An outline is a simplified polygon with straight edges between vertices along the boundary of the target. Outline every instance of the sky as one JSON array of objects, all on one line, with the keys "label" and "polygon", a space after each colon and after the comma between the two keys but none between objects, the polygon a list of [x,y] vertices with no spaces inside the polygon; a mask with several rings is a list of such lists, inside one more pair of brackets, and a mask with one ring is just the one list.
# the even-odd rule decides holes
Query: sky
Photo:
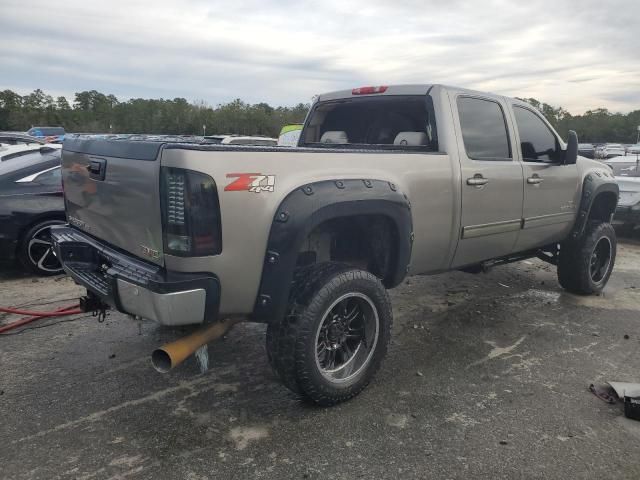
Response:
[{"label": "sky", "polygon": [[366,85],[417,83],[441,83],[511,96],[532,97],[577,114],[600,107],[623,113],[640,108],[640,0],[488,0],[474,1],[452,0],[315,0],[236,0],[228,2],[196,0],[143,2],[138,0],[67,0],[54,4],[40,0],[0,0],[0,90],[11,89],[23,95],[38,88],[54,96],[64,95],[72,102],[74,92],[94,89],[120,98],[183,98],[215,105],[239,98],[251,103],[266,102],[275,106],[309,102],[314,94]]}]

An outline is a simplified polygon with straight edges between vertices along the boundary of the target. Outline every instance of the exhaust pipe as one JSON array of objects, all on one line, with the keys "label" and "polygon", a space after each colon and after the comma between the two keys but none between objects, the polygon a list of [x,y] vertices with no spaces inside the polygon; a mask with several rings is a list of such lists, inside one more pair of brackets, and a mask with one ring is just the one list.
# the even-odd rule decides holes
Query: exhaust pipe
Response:
[{"label": "exhaust pipe", "polygon": [[228,319],[216,322],[200,329],[187,336],[173,342],[167,344],[153,351],[151,360],[154,367],[159,373],[165,373],[180,364],[201,347],[223,336],[232,326],[241,321],[241,319]]}]

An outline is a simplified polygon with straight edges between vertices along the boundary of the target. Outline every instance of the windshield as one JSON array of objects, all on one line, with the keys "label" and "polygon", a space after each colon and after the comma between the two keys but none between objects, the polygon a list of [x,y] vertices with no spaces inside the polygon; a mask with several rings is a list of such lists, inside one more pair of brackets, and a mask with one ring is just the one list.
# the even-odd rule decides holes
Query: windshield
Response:
[{"label": "windshield", "polygon": [[373,146],[378,148],[412,149],[438,151],[435,120],[430,96],[379,96],[359,98],[349,98],[341,100],[318,103],[312,111],[304,130],[304,137],[300,146],[322,146],[334,148],[365,148]]}]

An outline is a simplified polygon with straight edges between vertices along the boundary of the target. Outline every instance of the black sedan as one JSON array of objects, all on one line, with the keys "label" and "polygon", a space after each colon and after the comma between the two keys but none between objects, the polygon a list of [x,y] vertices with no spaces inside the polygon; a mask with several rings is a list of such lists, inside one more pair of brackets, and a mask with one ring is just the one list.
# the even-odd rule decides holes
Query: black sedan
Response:
[{"label": "black sedan", "polygon": [[61,150],[43,146],[37,150],[25,151],[0,162],[0,260],[9,262],[18,260],[31,271],[43,275],[61,274],[62,269],[52,248],[49,229],[53,225],[66,223],[60,171]]}]

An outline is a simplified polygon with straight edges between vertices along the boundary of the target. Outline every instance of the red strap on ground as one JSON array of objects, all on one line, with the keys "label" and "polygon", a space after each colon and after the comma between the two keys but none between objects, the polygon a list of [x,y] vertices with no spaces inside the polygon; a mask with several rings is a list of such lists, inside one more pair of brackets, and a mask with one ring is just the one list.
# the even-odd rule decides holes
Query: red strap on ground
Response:
[{"label": "red strap on ground", "polygon": [[82,310],[78,309],[78,304],[60,308],[53,311],[45,312],[35,312],[9,308],[0,307],[0,312],[24,315],[31,315],[3,326],[0,326],[0,334],[42,318],[64,316],[82,313]]}]

